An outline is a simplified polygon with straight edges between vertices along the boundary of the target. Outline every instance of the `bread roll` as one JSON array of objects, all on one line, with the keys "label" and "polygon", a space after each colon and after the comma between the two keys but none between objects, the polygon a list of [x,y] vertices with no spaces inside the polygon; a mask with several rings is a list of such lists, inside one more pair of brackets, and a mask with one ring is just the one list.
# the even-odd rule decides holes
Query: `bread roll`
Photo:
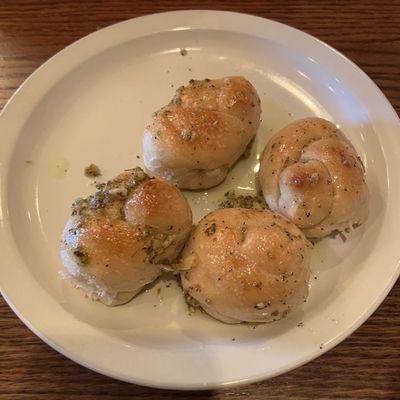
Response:
[{"label": "bread roll", "polygon": [[332,123],[322,118],[306,118],[294,122],[286,126],[273,136],[266,146],[260,160],[259,178],[264,197],[270,209],[285,216],[302,229],[306,237],[321,238],[333,232],[346,230],[364,223],[368,215],[369,192],[366,183],[363,165],[356,151],[350,142],[340,130]]},{"label": "bread roll", "polygon": [[232,165],[237,161],[256,134],[260,121],[260,101],[255,89],[245,78],[239,76],[213,80],[207,79],[199,81],[191,80],[188,86],[179,88],[171,102],[156,113],[151,124],[145,129],[143,137],[143,155],[146,168],[153,173],[176,184],[183,189],[205,189],[217,185],[223,181]]},{"label": "bread roll", "polygon": [[284,317],[293,309],[305,301],[307,297],[310,272],[309,267],[309,243],[299,229],[289,221],[281,216],[270,211],[238,208],[229,208],[216,211],[209,214],[197,225],[184,249],[182,256],[182,264],[192,269],[180,273],[183,289],[211,316],[226,323],[253,322],[269,322],[278,320]]},{"label": "bread roll", "polygon": [[124,303],[130,300],[147,284],[155,280],[161,272],[159,264],[174,262],[180,252],[190,232],[192,223],[192,214],[187,202],[178,189],[169,183],[159,179],[151,178],[138,167],[124,172],[112,180],[98,186],[96,193],[88,198],[76,200],[72,207],[72,213],[62,234],[61,256],[65,271],[65,276],[90,297],[100,301],[107,305],[115,305]]}]

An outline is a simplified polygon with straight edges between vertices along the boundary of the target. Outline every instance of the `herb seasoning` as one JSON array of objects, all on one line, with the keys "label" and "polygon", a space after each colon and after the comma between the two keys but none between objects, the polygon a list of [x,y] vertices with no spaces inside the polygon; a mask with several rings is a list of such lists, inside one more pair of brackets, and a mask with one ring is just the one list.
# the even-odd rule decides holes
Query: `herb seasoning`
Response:
[{"label": "herb seasoning", "polygon": [[205,230],[206,235],[209,236],[214,235],[216,231],[216,225],[217,224],[213,223]]},{"label": "herb seasoning", "polygon": [[83,251],[80,247],[77,247],[73,252],[73,253],[78,259],[80,264],[84,265],[88,264],[89,260],[89,257],[87,253]]},{"label": "herb seasoning", "polygon": [[89,166],[85,167],[84,172],[85,176],[90,178],[94,178],[98,177],[102,175],[100,168],[96,165],[92,163]]},{"label": "herb seasoning", "polygon": [[225,199],[219,202],[218,207],[221,208],[244,208],[251,209],[249,208],[264,209],[268,208],[265,201],[261,195],[237,195],[234,190],[232,190],[225,193]]}]

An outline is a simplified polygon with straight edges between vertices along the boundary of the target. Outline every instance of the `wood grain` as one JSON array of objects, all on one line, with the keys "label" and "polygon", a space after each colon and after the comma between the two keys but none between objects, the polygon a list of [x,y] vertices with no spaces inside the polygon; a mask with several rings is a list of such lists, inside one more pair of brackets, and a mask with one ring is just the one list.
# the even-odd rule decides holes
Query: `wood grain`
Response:
[{"label": "wood grain", "polygon": [[[56,52],[83,36],[96,30],[117,22],[144,14],[177,9],[220,9],[249,13],[283,22],[316,36],[339,50],[361,67],[379,85],[399,114],[400,108],[400,1],[305,1],[274,0],[208,1],[179,0],[133,1],[86,1],[82,0],[60,1],[30,1],[0,0],[0,108],[29,74]],[[43,400],[66,399],[159,399],[268,399],[400,399],[400,286],[398,282],[385,301],[371,318],[349,338],[324,356],[292,372],[265,382],[241,388],[195,393],[156,390],[123,383],[101,376],[71,362],[44,344],[25,327],[1,299],[0,308],[0,400],[38,399]]]}]

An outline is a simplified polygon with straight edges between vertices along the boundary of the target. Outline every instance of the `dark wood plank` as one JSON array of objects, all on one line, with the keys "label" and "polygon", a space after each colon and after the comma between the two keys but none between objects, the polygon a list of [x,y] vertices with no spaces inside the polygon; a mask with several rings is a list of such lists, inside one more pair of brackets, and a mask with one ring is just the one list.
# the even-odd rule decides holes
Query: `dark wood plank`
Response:
[{"label": "dark wood plank", "polygon": [[[61,2],[47,0],[37,1],[2,0],[0,4],[0,108],[29,74],[56,52],[83,36],[103,27],[130,18],[150,13],[178,9],[219,9],[250,13],[283,22],[316,36],[339,50],[360,66],[379,86],[399,113],[400,105],[400,1],[342,1],[271,0],[267,2],[257,0],[221,1],[167,0],[145,1],[99,1],[69,0]],[[1,299],[0,304],[0,399],[8,400],[39,399],[43,400],[66,399],[129,399],[133,398],[200,399],[266,399],[395,399],[400,398],[400,284],[398,283],[375,314],[347,340],[320,358],[292,372],[265,382],[241,388],[195,393],[162,391],[126,384],[94,373],[73,363],[46,346],[23,325]]]}]

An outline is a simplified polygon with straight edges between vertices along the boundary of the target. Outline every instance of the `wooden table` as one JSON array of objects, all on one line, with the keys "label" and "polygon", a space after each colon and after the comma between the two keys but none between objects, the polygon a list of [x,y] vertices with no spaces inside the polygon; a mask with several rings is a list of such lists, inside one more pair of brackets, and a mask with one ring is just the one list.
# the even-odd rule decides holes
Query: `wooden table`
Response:
[{"label": "wooden table", "polygon": [[[278,0],[204,1],[182,0],[128,1],[86,1],[82,0],[50,1],[0,0],[0,108],[28,75],[53,54],[83,36],[114,23],[144,14],[177,9],[212,8],[250,13],[283,22],[316,36],[338,49],[361,67],[380,87],[399,114],[400,108],[400,1],[334,1]],[[162,391],[126,384],[97,374],[75,364],[62,356],[43,343],[25,327],[1,299],[0,303],[0,400],[43,399],[129,399],[133,398],[154,399],[162,397],[169,399],[209,398],[216,399],[312,399],[400,399],[400,286],[399,281],[388,297],[373,316],[354,334],[333,350],[316,360],[292,372],[265,382],[241,388],[195,393]]]}]

